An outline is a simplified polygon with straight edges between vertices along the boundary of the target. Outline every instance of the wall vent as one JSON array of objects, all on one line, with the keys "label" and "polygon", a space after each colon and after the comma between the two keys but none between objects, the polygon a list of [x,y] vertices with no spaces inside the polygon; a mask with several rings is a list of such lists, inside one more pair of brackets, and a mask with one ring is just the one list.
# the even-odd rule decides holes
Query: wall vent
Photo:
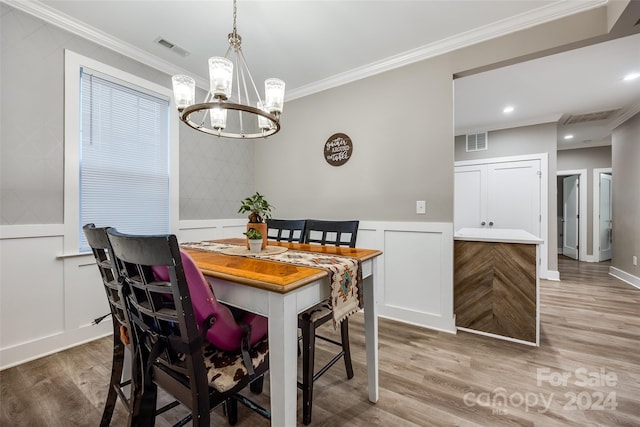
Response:
[{"label": "wall vent", "polygon": [[563,123],[565,125],[582,123],[595,121],[606,120],[611,118],[621,110],[619,109],[610,110],[574,115],[569,115]]},{"label": "wall vent", "polygon": [[482,132],[484,133],[467,134],[466,139],[466,151],[469,152],[479,151],[483,151],[488,149],[488,143],[487,132]]},{"label": "wall vent", "polygon": [[190,55],[190,52],[182,48],[167,40],[162,37],[157,37],[154,41],[162,46],[183,57]]}]

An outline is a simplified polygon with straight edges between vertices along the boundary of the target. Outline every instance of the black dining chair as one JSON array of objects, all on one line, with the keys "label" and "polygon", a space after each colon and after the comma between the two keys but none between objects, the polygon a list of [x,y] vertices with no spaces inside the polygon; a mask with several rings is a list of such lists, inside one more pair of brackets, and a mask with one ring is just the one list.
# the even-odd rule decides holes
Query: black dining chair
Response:
[{"label": "black dining chair", "polygon": [[[107,231],[110,227],[96,227],[92,222],[83,226],[83,231],[91,248],[105,289],[113,326],[113,347],[111,376],[104,408],[100,423],[100,427],[106,427],[110,425],[118,396],[125,406],[130,417],[133,403],[132,399],[138,392],[134,389],[139,386],[140,381],[135,381],[131,379],[122,380],[126,354],[130,357],[131,376],[136,377],[139,373],[131,358],[133,350],[129,339],[130,328],[122,294],[122,286],[119,280],[112,248],[108,238]],[[160,414],[180,404],[176,399],[170,403],[156,410],[156,414]],[[128,387],[129,393],[124,392]]]},{"label": "black dining chair", "polygon": [[[313,388],[314,382],[343,357],[348,380],[354,376],[350,352],[348,328],[348,319],[344,319],[340,324],[341,334],[341,342],[316,334],[316,329],[333,318],[333,314],[330,299],[327,299],[299,314],[298,319],[298,326],[302,332],[303,351],[303,369],[302,382],[297,383],[303,392],[303,422],[306,426],[311,422],[312,410]],[[359,222],[358,220],[346,221],[334,221],[306,220],[304,243],[314,243],[324,245],[355,247]],[[315,339],[318,338],[341,347],[340,351],[316,373],[315,368]]]},{"label": "black dining chair", "polygon": [[304,238],[306,220],[267,219],[267,236],[268,240],[283,241],[299,243],[302,243]]},{"label": "black dining chair", "polygon": [[263,330],[260,334],[262,338],[255,339],[250,326],[244,327],[237,340],[238,350],[221,349],[221,345],[214,346],[211,342],[220,333],[220,343],[228,339],[224,329],[228,323],[231,328],[234,319],[221,304],[201,322],[197,320],[206,301],[200,295],[207,294],[213,303],[217,303],[206,281],[192,259],[179,248],[175,235],[143,236],[126,235],[109,228],[108,235],[119,271],[126,311],[132,331],[131,338],[135,362],[141,369],[139,395],[133,399],[131,425],[154,426],[156,413],[157,385],[191,410],[191,414],[175,425],[180,427],[192,419],[194,426],[210,426],[210,410],[225,402],[230,425],[237,423],[237,401],[241,402],[268,418],[270,413],[238,393],[266,373],[268,368],[268,341]]},{"label": "black dining chair", "polygon": [[[122,380],[125,357],[125,349],[129,344],[128,338],[129,323],[126,316],[124,304],[120,293],[121,288],[116,271],[111,249],[107,234],[107,228],[98,228],[92,223],[83,226],[83,231],[92,250],[103,284],[110,310],[113,328],[113,347],[111,375],[105,405],[100,423],[101,427],[109,426],[115,409],[116,402],[119,396],[130,414],[130,400],[124,390],[127,386],[131,386],[129,395],[133,395],[131,380]],[[96,323],[100,321],[96,318]]]}]

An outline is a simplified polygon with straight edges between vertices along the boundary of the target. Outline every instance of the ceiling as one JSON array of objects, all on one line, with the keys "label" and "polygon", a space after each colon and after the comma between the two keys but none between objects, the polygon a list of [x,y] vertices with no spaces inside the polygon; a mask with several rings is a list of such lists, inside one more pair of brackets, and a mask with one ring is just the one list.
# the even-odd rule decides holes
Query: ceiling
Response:
[{"label": "ceiling", "polygon": [[[243,50],[254,79],[258,84],[268,77],[281,77],[287,84],[287,100],[293,99],[528,27],[604,5],[606,0],[557,1],[451,0],[408,1],[358,0],[345,1],[313,0],[237,0],[237,29],[243,40]],[[640,110],[640,78],[623,86],[621,77],[632,70],[640,73],[640,36],[635,36],[589,47],[458,79],[455,84],[456,132],[460,133],[560,120],[569,115],[619,108]],[[227,35],[232,29],[233,9],[231,0],[196,1],[180,0],[129,1],[107,0],[49,0],[45,1],[5,0],[10,4],[170,74],[182,73],[191,75],[202,88],[208,85],[207,59],[211,56],[223,56],[227,47]],[[599,140],[608,131],[597,125],[591,132],[575,133],[574,143],[584,139]],[[515,111],[507,117],[501,113],[506,103],[514,105]],[[160,37],[179,48],[169,49],[156,42]],[[179,54],[180,49],[189,52],[186,56]]]},{"label": "ceiling", "polygon": [[[558,122],[558,149],[605,145],[611,142],[607,138],[615,127],[640,110],[640,78],[630,81],[623,81],[625,76],[633,72],[640,73],[640,33],[602,43],[505,67],[455,80],[455,100],[456,134],[461,134],[541,123]],[[502,113],[505,106],[512,106],[515,110],[508,114]],[[572,140],[565,140],[564,135],[573,135]],[[591,114],[610,111],[610,114]]]}]

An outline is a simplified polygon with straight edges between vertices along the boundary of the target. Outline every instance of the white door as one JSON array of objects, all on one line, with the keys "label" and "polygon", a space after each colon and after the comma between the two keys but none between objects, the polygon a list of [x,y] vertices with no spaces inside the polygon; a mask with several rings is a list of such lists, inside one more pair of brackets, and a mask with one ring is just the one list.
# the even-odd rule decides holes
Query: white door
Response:
[{"label": "white door", "polygon": [[599,221],[599,261],[602,261],[611,259],[612,227],[612,196],[611,192],[612,186],[612,178],[610,174],[600,173],[600,189],[599,212],[600,216]]},{"label": "white door", "polygon": [[484,226],[486,222],[486,175],[487,165],[474,165],[472,166],[460,166],[455,168],[454,193],[454,226],[455,230],[468,227],[473,228],[480,228]]},{"label": "white door", "polygon": [[540,197],[541,175],[540,160],[528,160],[488,164],[488,191],[487,224],[490,228],[511,229],[521,229],[541,238],[541,207]]},{"label": "white door", "polygon": [[578,259],[579,231],[578,227],[579,199],[579,177],[575,175],[563,178],[563,254],[574,259]]}]

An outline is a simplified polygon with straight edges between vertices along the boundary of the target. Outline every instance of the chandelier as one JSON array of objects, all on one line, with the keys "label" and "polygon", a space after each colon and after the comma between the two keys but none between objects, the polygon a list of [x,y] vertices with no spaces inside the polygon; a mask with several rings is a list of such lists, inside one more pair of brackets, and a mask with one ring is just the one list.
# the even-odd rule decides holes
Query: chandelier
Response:
[{"label": "chandelier", "polygon": [[267,137],[280,131],[279,117],[283,110],[285,82],[273,77],[265,80],[265,98],[261,98],[247,65],[241,47],[241,37],[237,32],[236,20],[237,14],[236,0],[233,0],[233,31],[228,36],[229,46],[224,57],[212,57],[208,59],[210,82],[210,89],[202,103],[195,103],[195,79],[185,75],[176,75],[172,77],[174,96],[180,119],[189,126],[199,131],[225,138],[247,139]]}]

